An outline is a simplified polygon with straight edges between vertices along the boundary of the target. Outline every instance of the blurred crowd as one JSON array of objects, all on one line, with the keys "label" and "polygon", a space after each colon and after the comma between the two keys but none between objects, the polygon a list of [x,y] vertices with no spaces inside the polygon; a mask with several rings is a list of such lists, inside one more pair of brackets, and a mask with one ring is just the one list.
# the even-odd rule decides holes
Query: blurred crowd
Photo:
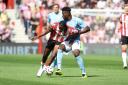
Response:
[{"label": "blurred crowd", "polygon": [[11,42],[11,37],[14,23],[11,21],[7,14],[6,9],[6,4],[2,1],[4,0],[0,0],[0,42]]},{"label": "blurred crowd", "polygon": [[128,3],[128,0],[16,0],[19,2],[23,2],[24,4],[24,2],[29,4],[30,6],[30,3],[32,7],[32,3],[34,6],[34,4],[38,5],[42,4],[43,5],[45,9],[47,9],[51,6],[56,3],[60,5],[60,8],[63,8],[64,6],[68,6],[72,8],[79,8],[83,9],[88,8],[95,9],[93,8],[104,9],[109,8],[114,9],[118,9],[122,8],[122,5]]},{"label": "blurred crowd", "polygon": [[[47,18],[48,13],[52,12],[51,11],[51,6],[56,3],[60,5],[60,8],[62,8],[65,6],[69,6],[69,7],[77,9],[77,8],[82,9],[116,9],[114,10],[122,9],[123,5],[127,3],[128,3],[128,0],[16,0],[16,10],[17,10],[19,14],[18,18],[20,18],[21,19],[25,29],[25,34],[29,36],[27,37],[35,36],[38,31],[37,28],[38,30],[40,22],[40,17],[43,17],[43,22],[44,28],[46,28]],[[119,41],[118,37],[115,33],[115,29],[117,28],[117,24],[119,23],[119,18],[114,17],[110,18],[112,17],[93,16],[88,16],[84,15],[86,16],[78,16],[80,17],[84,20],[86,24],[90,26],[92,29],[92,31],[90,33],[81,35],[81,38],[83,42],[88,43],[118,43]],[[4,23],[0,17],[0,30],[4,30],[1,28],[5,28],[3,25],[8,24],[9,26],[9,22]],[[0,16],[6,16],[6,11],[5,13],[3,10],[2,8],[1,10],[1,2],[0,5]],[[3,35],[1,32],[3,31],[0,31],[0,36],[1,38],[1,33],[3,36],[4,32]],[[6,28],[8,28],[8,29],[10,28],[6,25]],[[7,20],[8,18],[6,17],[6,21]],[[5,8],[6,10],[6,5]]]},{"label": "blurred crowd", "polygon": [[93,16],[92,16],[83,16],[83,20],[87,23],[86,24],[92,28],[90,32],[91,33],[89,33],[85,35],[86,34],[81,35],[81,38],[84,43],[119,43],[119,35],[115,33],[116,28],[118,27],[119,19],[115,17],[111,18],[113,17],[109,18],[111,17],[107,17]]}]

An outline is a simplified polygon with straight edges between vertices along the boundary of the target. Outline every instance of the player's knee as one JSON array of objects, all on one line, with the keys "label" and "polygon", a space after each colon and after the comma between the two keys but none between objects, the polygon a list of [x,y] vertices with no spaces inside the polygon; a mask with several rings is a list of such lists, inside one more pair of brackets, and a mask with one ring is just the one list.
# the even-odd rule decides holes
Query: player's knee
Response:
[{"label": "player's knee", "polygon": [[126,48],[122,48],[122,52],[126,52]]},{"label": "player's knee", "polygon": [[60,49],[64,51],[65,49],[65,48],[64,44],[61,44],[59,48]]},{"label": "player's knee", "polygon": [[127,48],[126,44],[125,46],[124,44],[122,47],[122,52],[126,52]]},{"label": "player's knee", "polygon": [[80,51],[78,50],[74,50],[73,53],[75,57],[79,56],[80,55]]}]

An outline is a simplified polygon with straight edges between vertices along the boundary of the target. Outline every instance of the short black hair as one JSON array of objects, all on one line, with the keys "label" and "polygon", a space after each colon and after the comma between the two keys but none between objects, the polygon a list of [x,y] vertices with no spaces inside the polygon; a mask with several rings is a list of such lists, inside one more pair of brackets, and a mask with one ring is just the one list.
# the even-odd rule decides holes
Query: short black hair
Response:
[{"label": "short black hair", "polygon": [[64,7],[63,6],[62,11],[69,11],[70,13],[71,9],[70,7]]},{"label": "short black hair", "polygon": [[60,25],[64,27],[66,27],[66,22],[67,21],[63,20],[59,22]]},{"label": "short black hair", "polygon": [[64,20],[62,21],[60,21],[59,24],[61,27],[59,29],[65,33],[67,32],[67,28],[66,21]]}]

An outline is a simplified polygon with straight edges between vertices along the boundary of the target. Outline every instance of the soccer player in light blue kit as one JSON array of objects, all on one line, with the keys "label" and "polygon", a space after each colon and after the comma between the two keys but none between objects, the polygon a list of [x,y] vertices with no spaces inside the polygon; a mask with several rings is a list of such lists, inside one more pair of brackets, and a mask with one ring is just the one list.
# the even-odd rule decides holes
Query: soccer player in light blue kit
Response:
[{"label": "soccer player in light blue kit", "polygon": [[54,4],[53,7],[53,12],[49,13],[48,16],[47,22],[49,22],[47,24],[48,26],[52,24],[57,22],[57,23],[61,21],[62,19],[62,13],[59,9],[59,5],[58,4]]},{"label": "soccer player in light blue kit", "polygon": [[[41,65],[37,73],[37,76],[40,77],[44,71],[43,68],[43,66],[47,59],[50,53],[53,49],[56,43],[55,44],[56,40],[55,38],[56,36],[54,31],[51,31],[50,34],[50,36],[44,51],[44,53],[42,57]],[[62,14],[59,10],[59,5],[58,4],[54,4],[52,7],[53,10],[54,11],[48,14],[47,25],[48,28],[55,23],[57,23],[61,21],[62,19]],[[54,61],[51,66],[53,67],[54,65]]]},{"label": "soccer player in light blue kit", "polygon": [[[47,26],[50,26],[54,24],[55,23],[57,23],[61,21],[62,19],[62,13],[59,9],[59,4],[54,4],[53,7],[53,12],[49,13],[48,16],[47,22]],[[57,60],[55,59],[53,63],[51,64],[52,68],[53,66],[54,68],[57,63]],[[53,38],[53,40],[54,40],[54,39]]]},{"label": "soccer player in light blue kit", "polygon": [[83,78],[87,78],[86,71],[84,64],[84,62],[81,56],[80,55],[80,34],[82,34],[90,31],[90,27],[87,26],[84,22],[84,21],[79,18],[72,16],[70,11],[72,10],[68,7],[64,7],[62,10],[62,13],[64,20],[67,20],[67,25],[69,32],[68,30],[69,34],[69,37],[63,42],[58,50],[57,57],[57,63],[58,67],[57,65],[58,70],[56,71],[56,75],[62,75],[61,68],[61,64],[63,53],[63,51],[67,52],[72,50],[73,53],[80,68],[82,72],[82,76]]}]

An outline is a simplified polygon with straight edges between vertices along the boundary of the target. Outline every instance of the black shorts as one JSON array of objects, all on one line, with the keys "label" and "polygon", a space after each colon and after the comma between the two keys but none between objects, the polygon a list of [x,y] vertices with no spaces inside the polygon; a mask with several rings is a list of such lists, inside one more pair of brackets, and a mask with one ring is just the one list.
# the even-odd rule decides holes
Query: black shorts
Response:
[{"label": "black shorts", "polygon": [[49,39],[47,43],[46,48],[53,50],[51,49],[53,49],[55,45],[60,45],[61,43],[57,41],[50,39]]},{"label": "black shorts", "polygon": [[121,39],[121,44],[124,45],[128,44],[128,36],[122,36]]}]

